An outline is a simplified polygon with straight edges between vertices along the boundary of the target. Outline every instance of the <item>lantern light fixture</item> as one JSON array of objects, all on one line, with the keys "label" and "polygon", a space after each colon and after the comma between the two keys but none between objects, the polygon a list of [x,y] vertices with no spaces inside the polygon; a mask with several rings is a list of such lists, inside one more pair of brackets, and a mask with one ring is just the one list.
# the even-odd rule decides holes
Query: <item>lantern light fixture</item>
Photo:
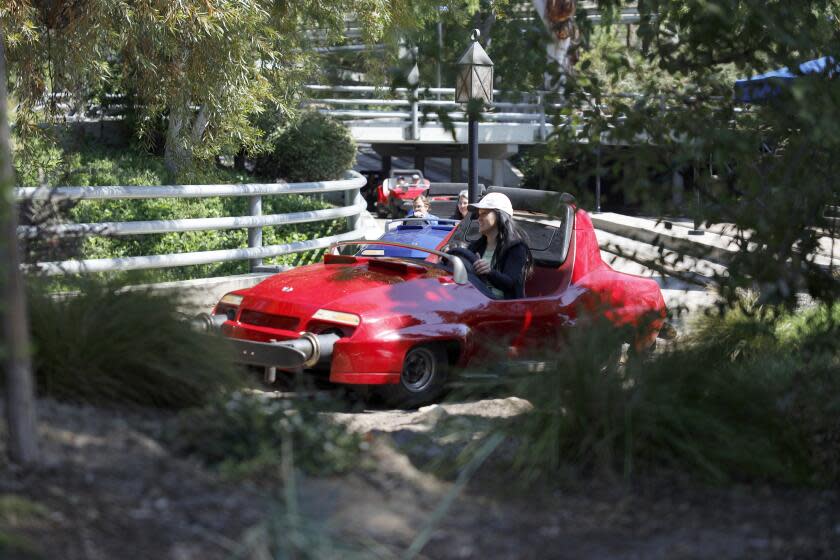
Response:
[{"label": "lantern light fixture", "polygon": [[474,98],[480,100],[487,104],[491,104],[493,100],[493,68],[494,64],[478,41],[480,34],[479,29],[474,29],[471,34],[472,42],[458,61],[458,73],[456,79],[456,103],[467,103]]}]

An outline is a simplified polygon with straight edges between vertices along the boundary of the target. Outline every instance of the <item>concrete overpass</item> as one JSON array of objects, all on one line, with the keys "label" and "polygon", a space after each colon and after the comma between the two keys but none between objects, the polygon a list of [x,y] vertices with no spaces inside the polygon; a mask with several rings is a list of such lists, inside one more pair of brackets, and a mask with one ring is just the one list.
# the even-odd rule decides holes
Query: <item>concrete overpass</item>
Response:
[{"label": "concrete overpass", "polygon": [[[460,106],[454,102],[454,88],[418,88],[414,90],[381,88],[370,86],[345,86],[311,85],[306,87],[314,97],[306,105],[341,120],[346,124],[355,140],[361,144],[369,144],[382,159],[382,170],[386,175],[390,170],[393,157],[414,158],[414,167],[424,170],[426,158],[450,158],[450,180],[462,181],[463,160],[467,157],[468,133],[466,115]],[[506,185],[504,177],[508,158],[517,153],[521,145],[532,145],[543,142],[553,128],[546,120],[546,112],[556,108],[556,104],[546,103],[542,92],[496,92],[498,100],[489,111],[482,114],[483,122],[479,122],[479,159],[491,161],[492,184]]]}]

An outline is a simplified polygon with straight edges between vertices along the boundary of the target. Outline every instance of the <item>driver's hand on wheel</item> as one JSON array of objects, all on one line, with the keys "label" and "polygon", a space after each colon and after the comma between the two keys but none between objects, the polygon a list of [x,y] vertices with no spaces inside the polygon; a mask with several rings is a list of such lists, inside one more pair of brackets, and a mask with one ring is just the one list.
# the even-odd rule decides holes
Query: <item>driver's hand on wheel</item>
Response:
[{"label": "driver's hand on wheel", "polygon": [[483,259],[477,259],[473,265],[476,274],[480,275],[484,275],[489,273],[491,269],[491,264],[487,260]]}]

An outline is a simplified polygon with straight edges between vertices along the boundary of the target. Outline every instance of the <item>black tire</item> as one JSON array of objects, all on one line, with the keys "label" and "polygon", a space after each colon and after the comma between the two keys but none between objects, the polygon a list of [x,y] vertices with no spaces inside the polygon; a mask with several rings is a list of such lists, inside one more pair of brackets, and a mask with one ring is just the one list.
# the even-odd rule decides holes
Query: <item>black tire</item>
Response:
[{"label": "black tire", "polygon": [[630,344],[627,353],[627,362],[643,363],[651,360],[657,348],[657,341],[656,339],[648,346],[640,350],[636,350],[634,344]]},{"label": "black tire", "polygon": [[613,373],[617,371],[622,371],[626,363],[627,357],[625,346],[625,344],[620,344],[604,352],[598,363],[598,368],[601,373]]},{"label": "black tire", "polygon": [[399,383],[381,386],[378,391],[385,403],[398,408],[415,408],[435,401],[443,392],[448,372],[449,366],[446,353],[440,345],[420,345],[412,348],[407,352],[404,361]]}]

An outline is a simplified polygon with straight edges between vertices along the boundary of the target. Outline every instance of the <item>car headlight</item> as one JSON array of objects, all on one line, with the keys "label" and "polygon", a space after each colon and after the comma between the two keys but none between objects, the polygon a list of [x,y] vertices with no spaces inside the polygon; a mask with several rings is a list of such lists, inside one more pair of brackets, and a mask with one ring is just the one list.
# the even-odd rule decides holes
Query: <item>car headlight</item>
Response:
[{"label": "car headlight", "polygon": [[221,299],[219,303],[238,307],[244,299],[244,296],[231,293],[224,295]]},{"label": "car headlight", "polygon": [[360,316],[351,313],[336,311],[325,309],[320,309],[313,315],[313,319],[316,319],[331,322],[344,325],[357,326],[360,324]]},{"label": "car headlight", "polygon": [[214,314],[227,316],[228,320],[233,321],[235,319],[239,306],[244,298],[243,296],[231,293],[230,293],[223,296],[215,307]]}]

